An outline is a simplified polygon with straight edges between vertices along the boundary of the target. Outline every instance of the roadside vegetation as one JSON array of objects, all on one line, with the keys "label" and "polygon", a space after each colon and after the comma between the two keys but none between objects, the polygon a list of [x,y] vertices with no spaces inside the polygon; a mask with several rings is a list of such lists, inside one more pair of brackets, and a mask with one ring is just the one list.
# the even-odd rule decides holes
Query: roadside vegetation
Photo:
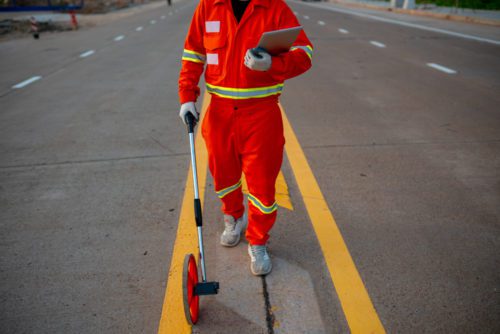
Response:
[{"label": "roadside vegetation", "polygon": [[434,4],[438,6],[454,7],[463,8],[481,9],[494,10],[500,10],[500,0],[416,0],[416,4]]}]

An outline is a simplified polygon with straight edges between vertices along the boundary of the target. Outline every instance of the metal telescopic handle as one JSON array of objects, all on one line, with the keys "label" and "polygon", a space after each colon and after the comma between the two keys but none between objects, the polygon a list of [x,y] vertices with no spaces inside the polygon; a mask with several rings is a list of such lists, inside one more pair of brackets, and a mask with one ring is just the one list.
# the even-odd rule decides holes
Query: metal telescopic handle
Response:
[{"label": "metal telescopic handle", "polygon": [[202,230],[202,217],[201,202],[199,196],[196,158],[195,151],[194,132],[194,128],[197,122],[194,116],[189,111],[185,117],[186,122],[188,129],[190,143],[190,147],[191,161],[193,174],[194,196],[195,194],[194,205],[195,217],[197,228],[198,239],[198,243],[200,255],[200,260],[202,275],[202,282],[206,282],[206,273],[205,258],[203,241]]},{"label": "metal telescopic handle", "polygon": [[197,173],[197,168],[195,151],[194,132],[194,128],[196,125],[196,120],[194,116],[189,112],[188,112],[185,118],[188,129],[189,138],[190,142],[190,150],[192,167],[193,177],[193,182],[195,197],[195,212],[196,222],[197,226],[202,226],[201,205],[199,198],[198,182]]}]

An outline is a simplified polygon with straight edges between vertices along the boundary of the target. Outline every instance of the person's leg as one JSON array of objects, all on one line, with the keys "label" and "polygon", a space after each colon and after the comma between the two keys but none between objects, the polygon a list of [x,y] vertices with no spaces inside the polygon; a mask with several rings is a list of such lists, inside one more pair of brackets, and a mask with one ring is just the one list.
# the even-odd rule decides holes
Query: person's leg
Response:
[{"label": "person's leg", "polygon": [[275,201],[275,183],[280,170],[283,158],[284,137],[283,132],[283,125],[280,110],[277,104],[273,103],[263,106],[259,106],[259,110],[253,110],[246,115],[244,121],[244,129],[242,156],[242,168],[247,181],[249,192],[249,221],[246,236],[251,245],[264,245],[269,237],[268,233],[276,220],[277,205]]},{"label": "person's leg", "polygon": [[252,258],[252,272],[256,275],[264,275],[270,272],[272,266],[265,245],[269,237],[269,232],[276,221],[277,213],[277,205],[275,201],[275,183],[282,164],[284,143],[283,126],[280,109],[277,104],[272,103],[253,109],[243,117],[241,124],[244,128],[241,140],[243,144],[242,153],[242,168],[247,181],[249,192],[248,198],[249,202],[248,225],[246,233],[246,237],[250,245],[249,253]]},{"label": "person's leg", "polygon": [[225,246],[234,246],[239,242],[241,230],[243,226],[243,221],[242,217],[244,212],[243,197],[241,189],[241,179],[242,171],[240,158],[236,150],[232,110],[231,106],[219,103],[211,103],[205,116],[202,127],[202,133],[204,138],[208,153],[209,168],[214,179],[215,189],[217,196],[222,200],[222,211],[224,214],[225,230],[221,237],[221,244]]}]

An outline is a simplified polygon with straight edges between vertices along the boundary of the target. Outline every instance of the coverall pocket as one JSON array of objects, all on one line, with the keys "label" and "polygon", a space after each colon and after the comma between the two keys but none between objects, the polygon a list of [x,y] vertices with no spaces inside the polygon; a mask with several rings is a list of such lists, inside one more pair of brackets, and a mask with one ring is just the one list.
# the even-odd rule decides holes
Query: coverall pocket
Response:
[{"label": "coverall pocket", "polygon": [[204,35],[203,40],[204,46],[206,50],[207,60],[207,75],[221,75],[221,69],[223,66],[224,47],[226,46],[227,41],[227,37],[222,31],[217,33],[208,33]]}]

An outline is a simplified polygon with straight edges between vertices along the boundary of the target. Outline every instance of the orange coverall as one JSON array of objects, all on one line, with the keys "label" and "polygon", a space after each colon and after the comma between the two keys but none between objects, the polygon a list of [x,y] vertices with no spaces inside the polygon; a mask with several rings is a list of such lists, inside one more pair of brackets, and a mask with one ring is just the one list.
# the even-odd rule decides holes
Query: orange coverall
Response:
[{"label": "orange coverall", "polygon": [[263,32],[299,26],[298,20],[283,0],[251,0],[239,24],[234,16],[230,0],[200,0],[193,17],[185,43],[179,82],[180,103],[195,102],[200,93],[198,81],[206,66],[205,75],[206,88],[212,98],[202,125],[202,131],[209,157],[209,167],[214,179],[216,193],[222,201],[222,211],[236,219],[244,214],[243,195],[241,189],[242,171],[245,175],[249,190],[249,210],[246,237],[251,245],[264,245],[269,237],[268,233],[276,220],[275,183],[282,163],[284,142],[283,127],[278,101],[285,80],[301,74],[310,68],[313,50],[311,42],[302,30],[290,51],[273,57],[271,68],[264,72],[251,70],[244,65],[244,57],[247,50],[256,47]]}]

